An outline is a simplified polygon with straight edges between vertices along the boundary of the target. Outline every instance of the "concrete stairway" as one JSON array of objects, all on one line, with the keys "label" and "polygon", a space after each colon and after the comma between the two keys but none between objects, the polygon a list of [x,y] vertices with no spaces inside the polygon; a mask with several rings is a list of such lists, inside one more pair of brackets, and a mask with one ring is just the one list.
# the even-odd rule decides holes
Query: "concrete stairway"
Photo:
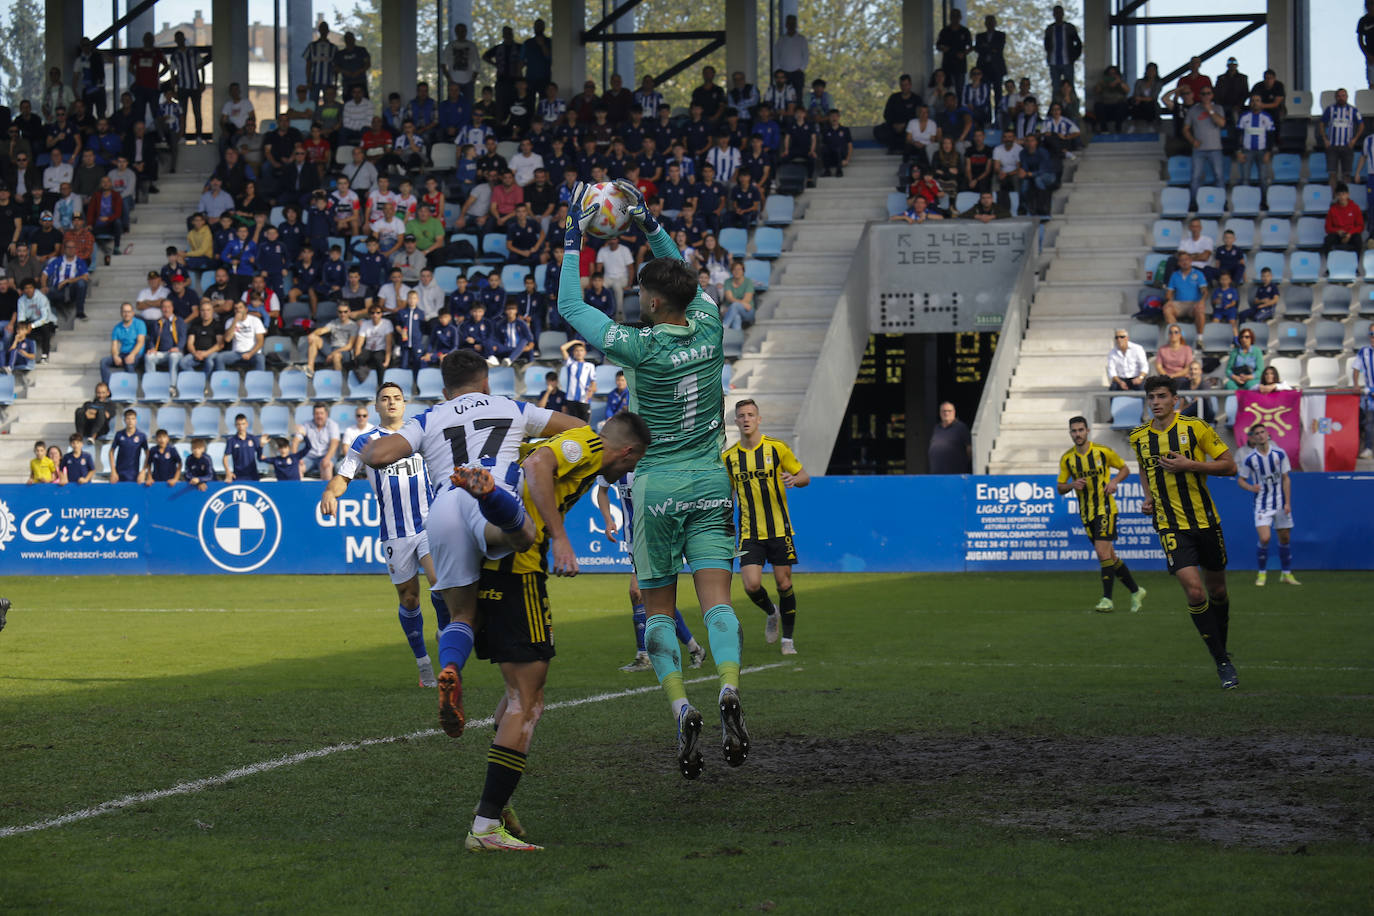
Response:
[{"label": "concrete stairway", "polygon": [[21,482],[27,478],[27,463],[35,440],[42,439],[67,451],[67,438],[73,431],[73,412],[92,395],[99,380],[99,361],[109,353],[111,327],[118,321],[120,302],[131,301],[146,284],[147,271],[161,268],[166,262],[165,248],[169,245],[186,246],[186,216],[195,211],[204,181],[216,162],[213,146],[187,146],[181,151],[178,174],[166,174],[157,182],[160,192],[134,208],[132,231],[123,236],[124,254],[117,255],[107,267],[97,249],[95,269],[85,308],[89,320],[57,331],[50,361],[30,372],[28,392],[9,408],[0,441],[0,482]]},{"label": "concrete stairway", "polygon": [[[1004,404],[1000,430],[993,447],[989,468],[992,473],[1044,473],[1053,471],[1059,455],[1068,447],[1067,419],[1077,413],[1092,417],[1093,400],[1065,389],[1103,387],[1106,355],[1112,343],[1111,328],[1127,324],[1135,309],[1135,293],[1142,283],[1142,256],[1149,250],[1150,224],[1157,216],[1156,204],[1160,187],[1160,148],[1152,143],[1103,144],[1092,146],[1077,163],[1072,182],[1057,194],[1064,204],[1049,225],[1045,278],[1036,292],[1018,363]],[[1125,437],[1099,424],[1093,438],[1121,449]]]},{"label": "concrete stairway", "polygon": [[[798,218],[786,229],[782,257],[774,262],[769,289],[764,295],[757,321],[747,334],[742,358],[735,362],[731,391],[727,394],[727,412],[738,399],[750,398],[759,402],[766,430],[771,434],[794,442],[797,418],[860,235],[867,221],[886,219],[886,194],[894,189],[899,160],[875,149],[857,149],[844,177],[822,178],[798,200]],[[726,429],[731,443],[738,437],[728,415]]]}]

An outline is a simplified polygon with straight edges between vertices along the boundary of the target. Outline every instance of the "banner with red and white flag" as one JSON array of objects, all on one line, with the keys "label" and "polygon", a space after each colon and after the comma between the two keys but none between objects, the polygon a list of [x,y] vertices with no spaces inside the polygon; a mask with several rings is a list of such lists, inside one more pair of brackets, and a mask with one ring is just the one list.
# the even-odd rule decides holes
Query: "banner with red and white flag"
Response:
[{"label": "banner with red and white flag", "polygon": [[1296,471],[1303,427],[1302,421],[1301,394],[1298,390],[1284,390],[1265,393],[1253,390],[1241,390],[1236,392],[1237,404],[1234,439],[1238,446],[1246,444],[1248,429],[1257,422],[1267,427],[1272,441],[1287,452]]},{"label": "banner with red and white flag", "polygon": [[1355,393],[1312,394],[1302,397],[1302,442],[1299,461],[1294,468],[1306,471],[1347,471],[1354,470],[1359,449],[1359,395]]}]

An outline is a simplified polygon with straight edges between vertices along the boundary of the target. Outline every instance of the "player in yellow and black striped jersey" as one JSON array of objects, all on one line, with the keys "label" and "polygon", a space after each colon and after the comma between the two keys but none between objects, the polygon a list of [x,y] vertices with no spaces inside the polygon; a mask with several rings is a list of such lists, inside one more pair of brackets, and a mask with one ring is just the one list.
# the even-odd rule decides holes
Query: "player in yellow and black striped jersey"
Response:
[{"label": "player in yellow and black striped jersey", "polygon": [[1060,459],[1057,489],[1061,494],[1076,493],[1083,525],[1099,559],[1103,597],[1096,606],[1098,612],[1110,612],[1115,609],[1112,597],[1114,582],[1119,577],[1132,594],[1131,611],[1139,611],[1146,592],[1137,585],[1128,567],[1115,553],[1117,509],[1113,493],[1129,475],[1129,468],[1113,449],[1092,442],[1086,417],[1076,416],[1069,420],[1069,430],[1073,445]]},{"label": "player in yellow and black striped jersey", "polygon": [[[551,618],[546,588],[548,549],[553,548],[553,574],[573,577],[578,571],[576,557],[564,526],[564,516],[602,473],[614,480],[632,471],[646,452],[651,439],[647,424],[637,415],[624,410],[605,423],[600,435],[584,426],[522,446],[522,502],[536,532],[534,546],[501,559],[485,561],[479,582],[477,630],[474,645],[477,656],[500,664],[507,691],[495,711],[496,734],[488,755],[487,776],[468,843],[468,849],[524,849],[529,845],[513,841],[500,843],[480,840],[501,823],[517,838],[524,833],[507,806],[522,774],[535,726],[543,710],[543,691],[554,650]],[[483,488],[464,485],[471,492]]]},{"label": "player in yellow and black striped jersey", "polygon": [[1217,665],[1223,688],[1232,689],[1239,683],[1226,650],[1229,625],[1229,597],[1225,578],[1226,552],[1220,521],[1206,484],[1207,475],[1235,476],[1235,458],[1210,425],[1197,418],[1181,416],[1177,409],[1177,380],[1157,374],[1145,380],[1146,399],[1153,420],[1132,430],[1129,436],[1147,492],[1142,509],[1152,516],[1170,570],[1185,592],[1192,620]]},{"label": "player in yellow and black striped jersey", "polygon": [[[786,492],[789,488],[807,486],[810,476],[785,442],[761,434],[759,408],[754,400],[741,400],[735,406],[735,420],[741,436],[739,443],[727,450],[722,456],[729,474],[739,510],[739,550],[741,576],[747,596],[768,615],[765,634],[768,643],[776,642],[780,624],[782,633],[781,654],[796,654],[793,640],[796,606],[790,570],[797,560]],[[763,563],[771,563],[779,597],[779,607],[774,607],[762,582]]]}]

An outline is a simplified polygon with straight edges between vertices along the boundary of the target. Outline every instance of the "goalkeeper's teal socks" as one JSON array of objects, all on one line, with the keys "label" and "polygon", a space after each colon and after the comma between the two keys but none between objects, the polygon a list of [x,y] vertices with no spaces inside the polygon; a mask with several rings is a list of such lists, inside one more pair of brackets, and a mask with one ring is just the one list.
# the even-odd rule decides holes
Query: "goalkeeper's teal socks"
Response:
[{"label": "goalkeeper's teal socks", "polygon": [[673,619],[663,615],[652,615],[646,623],[645,641],[650,660],[656,675],[671,703],[674,716],[678,716],[682,708],[688,705],[683,677],[680,657]]},{"label": "goalkeeper's teal socks", "polygon": [[742,646],[742,628],[733,610],[729,605],[721,604],[711,608],[704,615],[712,657],[717,667],[721,689],[739,687]]}]

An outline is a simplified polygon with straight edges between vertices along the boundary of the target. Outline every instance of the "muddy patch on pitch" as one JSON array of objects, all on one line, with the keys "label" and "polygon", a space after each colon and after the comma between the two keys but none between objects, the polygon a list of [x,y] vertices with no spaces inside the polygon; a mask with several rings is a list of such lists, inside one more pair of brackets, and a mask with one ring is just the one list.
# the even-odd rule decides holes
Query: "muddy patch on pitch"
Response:
[{"label": "muddy patch on pitch", "polygon": [[908,783],[932,816],[968,816],[987,823],[1040,830],[1065,838],[1123,832],[1250,846],[1294,846],[1324,841],[1374,842],[1374,740],[1335,736],[1290,736],[1263,738],[1121,737],[1083,739],[1032,737],[934,737],[875,734],[836,739],[787,735],[756,738],[747,766],[791,792],[824,792],[868,784]]}]

